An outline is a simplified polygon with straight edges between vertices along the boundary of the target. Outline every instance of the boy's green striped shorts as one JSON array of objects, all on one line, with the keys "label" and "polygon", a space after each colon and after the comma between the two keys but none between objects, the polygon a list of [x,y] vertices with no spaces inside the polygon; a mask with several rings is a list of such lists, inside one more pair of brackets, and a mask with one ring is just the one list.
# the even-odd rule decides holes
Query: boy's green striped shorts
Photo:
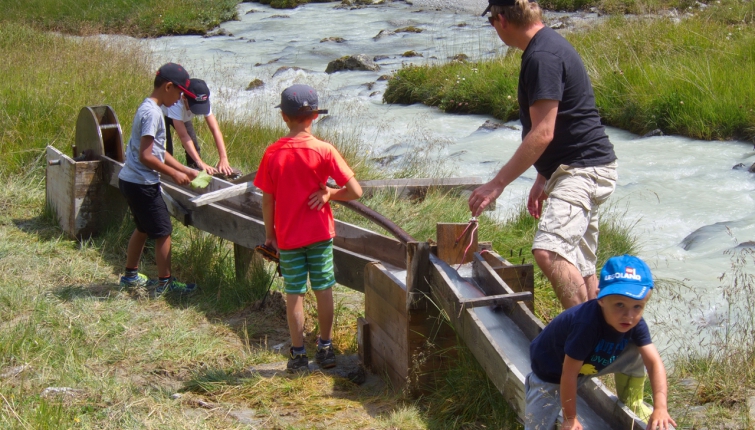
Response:
[{"label": "boy's green striped shorts", "polygon": [[336,283],[334,272],[332,239],[291,250],[280,250],[280,263],[281,273],[284,279],[284,289],[287,294],[304,294],[307,290],[307,275],[309,275],[310,284],[313,291],[324,290],[331,287]]}]

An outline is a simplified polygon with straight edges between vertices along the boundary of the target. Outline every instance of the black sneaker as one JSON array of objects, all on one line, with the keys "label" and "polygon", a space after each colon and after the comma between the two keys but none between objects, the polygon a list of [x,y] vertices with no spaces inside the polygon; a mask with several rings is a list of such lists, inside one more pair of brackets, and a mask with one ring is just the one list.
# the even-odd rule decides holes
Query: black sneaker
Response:
[{"label": "black sneaker", "polygon": [[293,354],[293,348],[291,348],[287,365],[286,371],[289,373],[294,373],[301,372],[309,370],[308,359],[306,354]]},{"label": "black sneaker", "polygon": [[336,366],[336,361],[335,354],[332,347],[332,344],[324,347],[318,344],[315,359],[316,362],[321,368],[326,369],[332,368]]}]

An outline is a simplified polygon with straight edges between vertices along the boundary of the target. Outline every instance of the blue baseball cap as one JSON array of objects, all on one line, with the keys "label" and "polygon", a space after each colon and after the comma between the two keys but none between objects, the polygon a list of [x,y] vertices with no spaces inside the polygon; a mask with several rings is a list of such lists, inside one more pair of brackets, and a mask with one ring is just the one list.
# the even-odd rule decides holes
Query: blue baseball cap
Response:
[{"label": "blue baseball cap", "polygon": [[610,295],[622,295],[637,300],[643,300],[654,286],[651,272],[647,264],[637,257],[629,255],[612,257],[606,262],[601,271],[600,278],[598,286],[599,290],[597,298],[601,298]]},{"label": "blue baseball cap", "polygon": [[311,112],[316,112],[320,114],[328,114],[328,109],[318,109],[319,102],[317,93],[315,89],[307,85],[298,84],[289,87],[284,90],[281,95],[281,103],[274,108],[281,108],[282,112],[288,115],[296,115]]}]

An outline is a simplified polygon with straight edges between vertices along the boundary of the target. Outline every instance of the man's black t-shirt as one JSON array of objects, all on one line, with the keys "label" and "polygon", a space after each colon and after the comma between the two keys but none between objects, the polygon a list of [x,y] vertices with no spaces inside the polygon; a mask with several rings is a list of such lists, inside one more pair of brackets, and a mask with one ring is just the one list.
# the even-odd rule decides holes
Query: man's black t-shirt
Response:
[{"label": "man's black t-shirt", "polygon": [[595,105],[595,100],[592,85],[579,55],[571,45],[564,38],[551,28],[546,26],[536,33],[529,43],[522,56],[518,90],[518,99],[520,107],[520,117],[523,127],[522,138],[526,136],[532,127],[529,109],[537,100],[557,100],[559,103],[553,139],[544,152],[534,164],[537,171],[548,179],[561,164],[579,167],[588,167],[608,164],[616,159],[613,147],[606,134]]}]

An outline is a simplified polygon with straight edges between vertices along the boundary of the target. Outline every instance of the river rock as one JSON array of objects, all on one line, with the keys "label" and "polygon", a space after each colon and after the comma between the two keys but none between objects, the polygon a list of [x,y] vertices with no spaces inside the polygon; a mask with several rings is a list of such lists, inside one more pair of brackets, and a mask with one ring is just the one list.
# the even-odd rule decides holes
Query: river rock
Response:
[{"label": "river rock", "polygon": [[379,81],[385,81],[390,79],[390,76],[388,75],[382,75],[376,80]]},{"label": "river rock", "polygon": [[513,130],[519,130],[515,127],[511,126],[492,121],[493,120],[487,120],[475,131],[493,131],[502,128]]},{"label": "river rock", "polygon": [[313,71],[294,66],[282,66],[276,70],[272,76],[273,77],[275,77],[290,70],[298,71],[313,72]]},{"label": "river rock", "polygon": [[655,129],[643,135],[641,138],[645,138],[658,136],[662,136],[664,135],[661,129]]},{"label": "river rock", "polygon": [[746,165],[743,163],[738,163],[732,167],[732,170],[742,170],[746,168]]},{"label": "river rock", "polygon": [[375,63],[374,61],[364,54],[358,54],[351,56],[345,56],[330,62],[326,68],[325,72],[329,74],[339,71],[346,70],[353,70],[376,71],[380,70],[380,66]]},{"label": "river rock", "polygon": [[396,33],[390,30],[381,30],[377,35],[373,37],[374,40],[378,40],[383,38],[385,37],[392,36],[396,35]]},{"label": "river rock", "polygon": [[387,55],[377,55],[373,57],[373,61],[375,61],[375,62],[391,58]]},{"label": "river rock", "polygon": [[264,82],[257,78],[253,80],[252,80],[246,88],[247,92],[261,87],[264,86]]},{"label": "river rock", "polygon": [[214,30],[203,35],[202,37],[206,38],[220,36],[233,36],[233,34],[222,28],[219,28]]},{"label": "river rock", "polygon": [[343,43],[345,42],[345,39],[341,37],[328,37],[320,40],[320,43],[328,42]]},{"label": "river rock", "polygon": [[754,164],[750,166],[748,170],[751,173],[755,173],[755,164]]},{"label": "river rock", "polygon": [[423,29],[413,26],[409,26],[401,28],[395,30],[395,33],[420,33],[424,30]]},{"label": "river rock", "polygon": [[402,57],[410,58],[413,57],[423,57],[423,55],[413,50],[409,50],[411,51],[407,51],[402,54]]},{"label": "river rock", "polygon": [[467,62],[469,57],[465,54],[464,53],[460,53],[453,56],[447,57],[449,60],[462,63]]}]

